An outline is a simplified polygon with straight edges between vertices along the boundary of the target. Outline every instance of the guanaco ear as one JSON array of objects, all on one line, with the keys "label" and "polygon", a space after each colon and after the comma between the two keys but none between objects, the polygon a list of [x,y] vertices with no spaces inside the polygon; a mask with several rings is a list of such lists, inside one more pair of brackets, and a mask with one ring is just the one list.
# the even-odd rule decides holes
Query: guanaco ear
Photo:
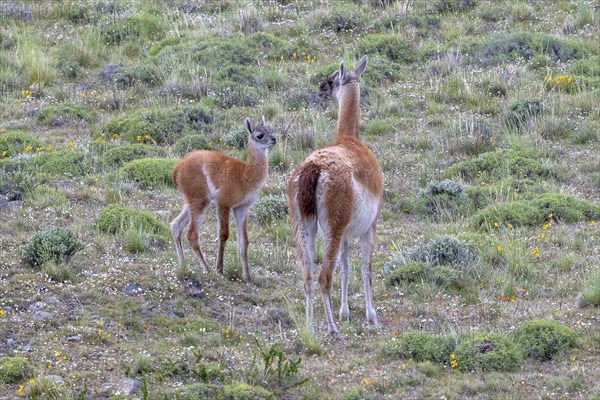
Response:
[{"label": "guanaco ear", "polygon": [[254,132],[255,127],[253,123],[250,118],[246,118],[245,120],[245,124],[246,128],[250,134]]},{"label": "guanaco ear", "polygon": [[339,72],[340,72],[339,75],[340,84],[344,84],[343,83],[345,79],[346,72],[344,64],[344,63],[343,59],[340,63]]},{"label": "guanaco ear", "polygon": [[262,126],[266,126],[267,125],[266,118],[263,114],[262,116]]},{"label": "guanaco ear", "polygon": [[366,55],[363,55],[363,56],[360,60],[358,65],[354,71],[357,76],[360,77],[364,71],[366,67],[368,59]]}]

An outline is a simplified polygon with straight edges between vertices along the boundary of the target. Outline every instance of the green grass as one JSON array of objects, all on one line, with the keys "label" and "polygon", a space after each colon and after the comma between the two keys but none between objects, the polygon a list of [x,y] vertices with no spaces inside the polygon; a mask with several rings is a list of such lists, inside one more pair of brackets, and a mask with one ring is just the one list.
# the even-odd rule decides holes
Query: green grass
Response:
[{"label": "green grass", "polygon": [[[458,0],[299,2],[95,2],[87,6],[73,2],[18,2],[2,9],[0,36],[0,294],[1,325],[0,398],[124,398],[115,385],[128,376],[142,384],[133,398],[295,398],[318,399],[357,398],[597,398],[600,366],[594,351],[598,344],[600,182],[599,152],[600,18],[598,7],[588,1],[491,2]],[[365,53],[370,59],[361,80],[361,139],[379,159],[384,175],[384,195],[372,265],[373,302],[383,329],[369,329],[365,320],[360,244],[350,241],[349,322],[340,325],[344,341],[328,336],[319,284],[315,284],[314,329],[306,328],[304,287],[293,247],[285,191],[293,168],[315,150],[331,144],[339,115],[336,102],[318,97],[320,83],[343,62],[351,69]],[[182,198],[170,181],[173,165],[190,150],[207,149],[243,159],[247,156],[246,116],[257,122],[265,114],[278,139],[269,156],[269,178],[248,213],[248,252],[254,285],[242,283],[237,233],[231,215],[224,278],[214,271],[219,231],[214,205],[204,216],[199,242],[211,271],[205,274],[183,232],[184,262],[178,265],[168,224],[181,212]],[[34,236],[53,227],[71,231],[81,245],[72,253],[62,247],[73,239],[46,233],[44,243],[28,245]],[[337,323],[341,292],[339,271],[335,272],[331,299]],[[318,281],[324,245],[317,241],[314,281]],[[22,248],[40,259],[35,265],[23,261]],[[5,363],[25,366],[6,375]],[[550,330],[540,329],[540,321],[556,323]]]}]

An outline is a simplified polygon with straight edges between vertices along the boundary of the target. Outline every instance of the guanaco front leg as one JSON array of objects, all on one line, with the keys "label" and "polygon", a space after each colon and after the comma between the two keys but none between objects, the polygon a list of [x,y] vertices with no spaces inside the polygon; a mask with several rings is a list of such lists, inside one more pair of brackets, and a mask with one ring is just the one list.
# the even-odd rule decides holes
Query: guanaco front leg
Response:
[{"label": "guanaco front leg", "polygon": [[249,270],[247,250],[248,250],[247,217],[249,205],[244,205],[238,207],[233,210],[236,227],[236,231],[239,249],[242,262],[242,267],[244,280],[247,284],[251,282],[251,278]]}]

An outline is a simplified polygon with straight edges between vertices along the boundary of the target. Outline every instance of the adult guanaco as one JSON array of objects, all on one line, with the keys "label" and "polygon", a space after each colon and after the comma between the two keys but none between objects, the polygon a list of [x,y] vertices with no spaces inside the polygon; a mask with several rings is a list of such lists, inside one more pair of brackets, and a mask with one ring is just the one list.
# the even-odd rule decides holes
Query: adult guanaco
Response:
[{"label": "adult guanaco", "polygon": [[329,334],[339,335],[339,330],[334,321],[331,303],[332,278],[337,262],[341,264],[342,285],[341,320],[349,321],[348,296],[348,283],[350,267],[348,259],[348,241],[359,237],[366,308],[366,317],[369,324],[375,327],[380,327],[372,300],[372,254],[374,250],[377,219],[383,204],[383,192],[382,175],[379,164],[374,155],[359,139],[360,121],[360,90],[359,79],[366,67],[367,57],[363,56],[354,71],[346,69],[343,60],[338,69],[320,85],[320,96],[331,95],[337,99],[339,110],[335,139],[331,145],[314,152],[294,169],[288,185],[290,216],[298,263],[302,270],[306,303],[306,317],[308,326],[313,329],[314,265],[314,241],[319,230],[323,239],[324,251],[321,271],[318,276]]},{"label": "adult guanaco", "polygon": [[247,256],[248,242],[247,228],[248,210],[257,198],[268,177],[268,150],[276,144],[276,139],[270,127],[263,116],[261,124],[255,126],[249,118],[245,118],[245,126],[248,132],[248,156],[246,162],[214,151],[199,150],[188,153],[176,166],[173,173],[173,181],[182,194],[184,199],[181,213],[170,224],[174,240],[179,264],[183,264],[183,250],[181,238],[184,228],[189,224],[187,238],[200,262],[208,273],[210,269],[201,250],[199,235],[206,211],[212,202],[216,203],[219,234],[219,245],[216,262],[216,270],[222,274],[225,243],[229,236],[229,221],[230,211],[233,210],[244,279],[247,283],[251,282]]}]

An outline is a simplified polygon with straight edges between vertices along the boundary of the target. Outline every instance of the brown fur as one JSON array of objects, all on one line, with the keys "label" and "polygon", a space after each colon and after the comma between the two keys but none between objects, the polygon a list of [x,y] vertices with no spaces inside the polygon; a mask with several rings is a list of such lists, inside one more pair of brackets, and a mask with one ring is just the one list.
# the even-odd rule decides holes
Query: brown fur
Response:
[{"label": "brown fur", "polygon": [[219,222],[219,245],[216,263],[216,268],[219,273],[223,273],[223,260],[225,244],[229,236],[229,212],[233,210],[237,229],[245,281],[250,282],[250,277],[247,260],[247,210],[258,196],[258,192],[267,179],[268,169],[267,150],[275,144],[275,139],[263,118],[263,123],[255,127],[247,118],[246,124],[249,134],[248,160],[245,162],[213,151],[199,150],[188,153],[176,166],[173,173],[173,181],[184,197],[184,207],[181,213],[171,224],[179,262],[183,262],[183,251],[181,247],[181,233],[185,225],[189,222],[188,239],[199,260],[208,272],[209,268],[202,252],[198,238],[201,223],[208,206],[214,201],[217,207],[217,214]]},{"label": "brown fur", "polygon": [[[381,170],[375,156],[359,139],[360,105],[359,79],[366,65],[366,57],[363,57],[355,71],[346,71],[342,61],[339,71],[334,72],[320,87],[320,97],[336,96],[339,103],[339,110],[335,141],[329,146],[314,152],[293,171],[288,187],[290,216],[298,261],[302,269],[307,305],[307,324],[312,326],[312,310],[314,255],[314,240],[317,230],[317,224],[322,228],[325,248],[322,267],[318,279],[323,296],[329,332],[337,335],[338,329],[332,318],[330,295],[334,269],[339,258],[342,264],[342,308],[339,315],[346,320],[348,316],[347,294],[349,267],[347,255],[349,238],[360,237],[362,261],[362,270],[368,321],[378,327],[376,312],[372,304],[371,277],[371,258],[374,247],[376,221],[383,203],[383,187]],[[313,223],[313,215],[318,216]]]}]

